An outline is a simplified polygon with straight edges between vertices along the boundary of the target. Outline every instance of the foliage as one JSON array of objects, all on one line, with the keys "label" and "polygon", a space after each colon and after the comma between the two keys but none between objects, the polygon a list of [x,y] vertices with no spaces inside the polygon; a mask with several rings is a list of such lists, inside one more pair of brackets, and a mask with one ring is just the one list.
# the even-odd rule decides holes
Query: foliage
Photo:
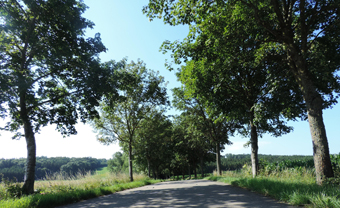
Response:
[{"label": "foliage", "polygon": [[8,180],[6,177],[5,179],[3,174],[0,174],[0,175],[2,179],[1,179],[3,186],[3,193],[4,194],[0,195],[0,200],[11,198],[20,198],[22,195],[22,191],[21,186],[16,179],[16,178],[11,179],[13,180]]},{"label": "foliage", "polygon": [[[41,127],[53,123],[57,124],[57,129],[64,135],[77,133],[73,126],[79,117],[84,123],[87,116],[97,114],[93,106],[98,105],[97,99],[103,95],[96,90],[111,87],[105,78],[112,72],[103,70],[99,64],[98,54],[106,50],[101,41],[99,33],[93,38],[84,39],[85,28],[92,28],[94,24],[81,16],[87,7],[83,3],[73,0],[68,0],[67,5],[57,1],[1,1],[1,43],[0,52],[3,57],[1,64],[1,88],[3,92],[1,98],[2,114],[10,116],[11,120],[4,129],[12,131],[16,131],[20,129],[24,122],[22,106],[18,103],[25,102],[28,118],[32,124],[33,131],[38,132]],[[22,101],[24,92],[26,99]]]},{"label": "foliage", "polygon": [[128,163],[128,155],[124,153],[118,152],[117,152],[113,155],[112,159],[108,160],[108,163],[107,168],[108,168],[110,172],[117,173],[128,173],[129,164]]},{"label": "foliage", "polygon": [[[116,73],[123,77],[121,80],[121,86],[119,92],[119,99],[115,101],[115,93],[106,95],[102,101],[99,109],[100,113],[100,117],[93,119],[92,125],[97,131],[97,139],[104,144],[109,144],[118,140],[128,154],[129,162],[129,168],[130,180],[133,181],[133,174],[132,156],[133,146],[135,142],[135,135],[137,130],[140,126],[141,122],[151,110],[157,106],[165,106],[168,104],[165,85],[164,87],[164,78],[160,76],[152,70],[147,69],[145,65],[142,61],[134,62],[133,61],[129,64],[126,63],[126,58],[113,67],[116,68]],[[117,75],[113,75],[114,80]]]},{"label": "foliage", "polygon": [[[301,96],[297,96],[292,89],[297,87],[292,78],[286,75],[283,69],[288,67],[282,48],[278,45],[273,44],[263,49],[267,39],[261,34],[263,29],[252,22],[251,17],[239,16],[233,5],[225,4],[222,8],[215,4],[210,5],[209,14],[201,13],[197,15],[189,14],[193,16],[192,19],[180,15],[183,11],[183,2],[170,2],[178,7],[168,9],[173,10],[179,9],[176,14],[166,15],[170,18],[182,21],[187,18],[196,24],[192,26],[187,38],[180,42],[164,42],[162,48],[166,51],[171,51],[175,63],[179,63],[182,58],[187,59],[177,75],[184,86],[185,95],[195,99],[199,99],[206,109],[214,109],[218,114],[222,114],[240,126],[244,126],[240,133],[250,138],[253,173],[254,178],[258,171],[258,137],[265,133],[269,133],[275,136],[279,136],[292,130],[292,127],[288,127],[282,115],[283,111],[289,117],[304,112],[301,108],[302,102]],[[189,9],[195,8],[204,10],[204,1],[200,4],[196,2],[186,1],[191,3]]]},{"label": "foliage", "polygon": [[332,164],[335,174],[336,175],[340,177],[340,152],[339,154],[335,154],[331,155],[331,158]]},{"label": "foliage", "polygon": [[32,194],[34,189],[36,154],[35,134],[43,127],[50,124],[56,124],[58,131],[64,136],[77,133],[74,126],[78,121],[85,122],[87,118],[98,116],[96,109],[103,94],[109,90],[112,92],[116,91],[115,84],[106,79],[112,72],[100,64],[99,53],[107,51],[102,43],[99,32],[94,38],[85,38],[85,30],[93,27],[94,23],[82,17],[87,7],[82,1],[72,0],[61,1],[57,0],[0,0],[0,85],[1,89],[0,102],[0,118],[10,117],[9,122],[0,129],[14,132],[13,138],[25,137],[27,145],[28,156],[26,162],[23,190],[25,194]]},{"label": "foliage", "polygon": [[135,150],[134,155],[135,163],[138,169],[143,172],[148,174],[149,177],[153,176],[153,178],[165,178],[170,175],[171,170],[169,170],[170,165],[173,153],[173,146],[174,146],[172,138],[172,123],[168,116],[164,116],[165,110],[152,109],[151,111],[146,114],[145,118],[141,122],[140,128],[137,129],[136,134],[136,141],[133,148]]},{"label": "foliage", "polygon": [[340,152],[339,154],[335,154],[331,155],[331,160],[334,173],[334,178],[329,178],[326,180],[326,184],[333,186],[339,186],[340,184]]},{"label": "foliage", "polygon": [[[313,144],[317,183],[321,185],[324,179],[333,176],[326,133],[323,121],[322,110],[337,102],[340,90],[339,77],[337,73],[340,68],[339,33],[339,1],[221,1],[213,1],[205,0],[201,1],[189,0],[178,1],[168,0],[150,0],[148,5],[144,7],[143,11],[151,20],[157,17],[162,18],[165,23],[172,25],[186,24],[190,26],[190,31],[187,37],[181,42],[177,41],[171,42],[165,41],[162,47],[164,52],[171,51],[175,63],[181,63],[181,61],[199,63],[209,62],[203,69],[209,72],[201,76],[190,77],[189,82],[196,84],[196,88],[202,87],[205,91],[211,91],[210,96],[220,101],[227,109],[235,103],[237,108],[239,102],[228,102],[231,96],[238,96],[240,91],[234,91],[234,87],[245,85],[249,90],[254,87],[258,89],[270,87],[267,92],[271,92],[272,84],[277,87],[285,89],[283,100],[283,109],[272,107],[277,105],[281,107],[282,101],[270,100],[273,96],[263,97],[273,105],[263,107],[268,110],[269,118],[276,120],[282,113],[289,118],[301,117],[306,118],[304,112],[307,112]],[[231,74],[232,80],[238,80],[232,72],[235,70],[214,75],[215,70],[223,67],[236,68],[236,76],[242,74],[243,69],[250,69],[250,73],[245,73],[245,78],[258,73],[262,70],[270,75],[266,81],[258,85],[256,77],[253,81],[247,80],[234,84],[224,80],[225,76]],[[232,92],[225,97],[225,93],[216,93],[221,86],[225,86],[228,90],[229,84]],[[201,81],[208,80],[208,84],[216,82],[212,87],[207,87]],[[253,96],[254,91],[250,90],[247,95]],[[255,111],[259,105],[247,110]],[[291,106],[289,96],[295,101]],[[244,116],[236,110],[236,116]],[[274,69],[278,69],[282,67],[276,74]],[[246,102],[254,101],[254,97]],[[257,152],[257,144],[253,152]],[[252,145],[258,142],[251,141]],[[282,126],[280,121],[277,125]],[[269,67],[266,66],[269,60]]]},{"label": "foliage", "polygon": [[[176,108],[184,112],[178,118],[181,123],[178,125],[182,126],[184,134],[184,139],[188,139],[193,150],[191,155],[191,160],[197,159],[196,160],[200,159],[202,164],[208,152],[211,151],[216,153],[216,158],[217,170],[220,171],[220,151],[224,149],[224,144],[231,144],[229,138],[236,130],[239,127],[234,120],[219,110],[208,104],[209,103],[205,99],[198,95],[196,96],[188,92],[187,85],[173,89],[174,95],[173,103]],[[179,76],[180,72],[176,74]],[[187,82],[182,80],[185,84]],[[197,163],[200,161],[194,161]]]}]

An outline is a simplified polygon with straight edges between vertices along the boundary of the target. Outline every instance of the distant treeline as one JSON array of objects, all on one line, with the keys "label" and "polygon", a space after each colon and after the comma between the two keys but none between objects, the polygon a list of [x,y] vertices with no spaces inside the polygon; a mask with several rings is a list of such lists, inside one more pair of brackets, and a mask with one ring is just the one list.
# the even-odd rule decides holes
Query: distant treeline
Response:
[{"label": "distant treeline", "polygon": [[[79,171],[84,172],[93,171],[101,167],[107,167],[107,159],[98,159],[89,157],[81,158],[56,157],[49,158],[45,157],[37,157],[36,164],[36,180],[43,179],[47,174],[49,175],[58,172],[62,172],[71,175],[78,173]],[[0,177],[0,182],[4,178],[11,180],[14,178],[20,182],[22,182],[24,178],[24,175],[26,160],[24,157],[19,159],[0,159]]]},{"label": "distant treeline", "polygon": [[[308,156],[294,155],[290,156],[284,155],[261,155],[260,153],[259,158],[261,167],[268,165],[275,166],[283,166],[286,168],[295,168],[296,166],[300,167],[313,168],[314,166],[313,156]],[[245,165],[251,165],[251,158],[250,154],[227,154],[221,157],[221,167],[222,171],[233,170],[240,170]],[[127,153],[116,152],[112,159],[108,160],[108,169],[113,172],[123,172],[128,173],[128,157]],[[211,154],[208,159],[212,162],[205,162],[204,167],[204,173],[211,173],[216,169],[215,154]],[[138,160],[134,160],[134,169],[142,173],[147,174],[147,170],[142,165],[138,163]],[[199,166],[192,166],[190,171],[192,175],[195,171],[199,172]],[[162,169],[158,177],[165,177],[164,172],[167,172]],[[151,177],[155,177],[154,174],[156,173],[151,173]],[[181,172],[174,172],[174,174],[181,174]],[[185,170],[185,175],[187,172]],[[340,155],[339,160],[340,162]],[[162,162],[165,163],[165,161]]]},{"label": "distant treeline", "polygon": [[[238,170],[242,168],[245,164],[251,164],[250,154],[227,154],[224,156],[222,156],[221,161],[221,168],[223,171],[230,170]],[[287,160],[292,161],[308,161],[308,162],[313,164],[313,156],[309,156],[293,155],[289,156],[285,155],[263,155],[259,154],[259,158],[260,162],[273,163],[287,161]],[[216,168],[216,162],[208,162],[210,163],[206,163],[205,170],[205,172],[209,173],[213,172]]]}]

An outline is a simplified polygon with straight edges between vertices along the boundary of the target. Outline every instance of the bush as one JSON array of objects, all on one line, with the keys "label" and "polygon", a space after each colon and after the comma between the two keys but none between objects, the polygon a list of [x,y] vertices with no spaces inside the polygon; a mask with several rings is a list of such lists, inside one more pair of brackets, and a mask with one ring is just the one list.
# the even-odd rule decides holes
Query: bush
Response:
[{"label": "bush", "polygon": [[7,179],[9,178],[4,178],[2,174],[1,173],[2,183],[2,188],[0,192],[0,199],[16,198],[20,198],[22,195],[22,191],[21,184],[17,182],[17,180],[18,179],[14,178],[11,180]]}]

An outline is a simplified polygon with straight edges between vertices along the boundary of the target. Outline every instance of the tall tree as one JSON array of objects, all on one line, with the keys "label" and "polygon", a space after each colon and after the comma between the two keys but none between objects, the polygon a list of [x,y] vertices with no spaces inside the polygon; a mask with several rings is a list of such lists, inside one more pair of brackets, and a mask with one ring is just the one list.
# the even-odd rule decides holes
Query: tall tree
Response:
[{"label": "tall tree", "polygon": [[142,61],[128,63],[124,60],[114,66],[117,66],[116,75],[113,75],[113,80],[118,76],[122,77],[120,90],[119,91],[120,99],[111,99],[116,97],[115,94],[106,96],[100,107],[100,117],[93,120],[93,126],[98,132],[97,136],[99,141],[105,144],[109,144],[118,140],[127,146],[129,155],[129,170],[130,180],[133,181],[132,150],[135,139],[137,129],[140,128],[141,122],[152,109],[162,105],[166,105],[167,103],[166,89],[163,85],[165,79],[153,71],[147,69]]},{"label": "tall tree", "polygon": [[191,144],[191,135],[186,131],[189,123],[185,120],[185,116],[183,113],[179,116],[175,116],[172,123],[172,132],[173,130],[172,136],[172,140],[173,146],[172,150],[173,152],[171,164],[173,171],[177,175],[182,174],[182,178],[184,179],[186,174],[186,171],[189,170],[189,175],[191,175],[190,168],[190,162],[189,158],[193,151]]},{"label": "tall tree", "polygon": [[[299,1],[274,0],[261,5],[257,2],[248,2],[242,1],[242,5],[248,8],[257,24],[262,26],[266,31],[267,37],[272,38],[274,42],[282,44],[287,54],[287,59],[289,66],[287,70],[295,79],[302,93],[307,108],[308,118],[313,145],[314,162],[316,170],[316,177],[317,183],[321,185],[325,178],[334,176],[330,160],[328,143],[322,113],[323,108],[327,107],[336,102],[333,92],[339,92],[339,80],[335,73],[339,68],[340,64],[339,59],[339,49],[340,43],[339,38],[340,32],[339,28],[340,24],[338,15],[340,7],[340,1],[307,1],[305,0]],[[264,15],[266,13],[271,15]]]},{"label": "tall tree", "polygon": [[[111,89],[105,78],[109,76],[110,72],[103,69],[99,63],[98,54],[106,50],[101,41],[99,33],[93,38],[84,39],[84,35],[86,28],[92,28],[94,24],[81,16],[87,7],[81,2],[74,0],[61,1],[57,0],[0,0],[0,83],[1,88],[0,103],[0,116],[5,117],[10,117],[11,121],[2,129],[16,132],[14,138],[24,136],[27,144],[27,160],[23,193],[28,194],[33,193],[36,161],[36,152],[35,133],[39,132],[40,128],[49,124],[56,124],[58,129],[63,135],[76,134],[74,126],[80,118],[83,123],[87,118],[97,114],[94,106],[98,105],[97,100],[101,98],[100,90]],[[23,135],[19,130],[23,128]]]},{"label": "tall tree", "polygon": [[[323,180],[328,177],[333,177],[333,173],[330,161],[328,143],[322,115],[322,110],[337,102],[335,94],[339,92],[339,81],[336,75],[340,65],[339,56],[339,25],[340,23],[338,14],[340,6],[340,1],[318,1],[314,0],[308,1],[304,0],[300,1],[277,0],[247,1],[229,1],[219,0],[215,1],[205,0],[201,1],[187,0],[182,1],[162,0],[150,0],[149,5],[143,9],[151,19],[157,16],[163,15],[165,22],[173,25],[180,24],[190,24],[192,29],[201,24],[204,19],[214,16],[213,20],[233,21],[224,11],[224,8],[231,8],[233,12],[238,14],[237,19],[246,19],[250,17],[249,23],[251,23],[262,28],[259,34],[268,43],[279,45],[284,50],[288,67],[284,69],[288,77],[294,77],[295,81],[299,88],[305,103],[312,137],[317,183],[322,184]],[[191,42],[199,32],[192,30],[187,39]],[[210,22],[210,25],[216,25],[216,22]],[[185,55],[190,54],[188,51]],[[225,38],[221,35],[221,39]],[[213,44],[217,43],[207,42]]]},{"label": "tall tree", "polygon": [[162,110],[152,109],[145,117],[141,122],[140,126],[137,130],[136,135],[136,141],[134,145],[135,154],[134,158],[140,167],[146,167],[149,177],[151,177],[151,170],[154,174],[153,175],[154,178],[159,178],[160,174],[169,168],[172,153],[170,148],[171,144],[169,144],[171,141],[171,130],[172,124],[168,117],[164,115],[164,111]]},{"label": "tall tree", "polygon": [[117,152],[113,154],[112,159],[108,160],[107,164],[107,168],[112,172],[116,173],[127,172],[128,168],[129,168],[128,161],[128,157],[125,153]]},{"label": "tall tree", "polygon": [[[236,122],[221,112],[210,105],[204,100],[200,96],[192,97],[185,96],[185,92],[189,95],[191,93],[186,92],[184,86],[182,89],[178,88],[173,89],[174,94],[174,98],[173,102],[175,107],[186,112],[187,115],[185,117],[188,125],[186,128],[190,137],[193,137],[192,139],[198,139],[193,136],[198,135],[202,136],[201,139],[205,138],[211,143],[215,145],[216,161],[216,165],[218,174],[221,175],[222,172],[221,167],[221,158],[220,153],[223,148],[225,144],[232,144],[229,140],[229,136],[233,134],[238,126]],[[197,127],[201,128],[201,133],[197,133]],[[182,114],[183,117],[185,114]]]},{"label": "tall tree", "polygon": [[[173,48],[176,52],[173,56],[177,63],[181,57],[187,56],[195,59],[186,63],[177,74],[180,80],[185,86],[186,95],[204,100],[208,105],[216,107],[218,111],[231,117],[241,125],[249,126],[248,131],[241,131],[250,137],[253,177],[257,176],[258,168],[258,137],[267,132],[272,133],[275,137],[288,132],[292,129],[286,126],[281,113],[289,107],[289,117],[301,110],[301,99],[290,91],[287,85],[295,84],[285,77],[281,70],[288,66],[282,62],[283,53],[280,47],[276,45],[269,45],[264,49],[262,44],[266,42],[260,34],[261,28],[249,23],[251,19],[239,18],[231,8],[212,8],[212,15],[204,17],[192,32],[197,34],[194,42],[186,41],[179,43],[172,44],[165,43],[164,47]],[[215,13],[224,13],[224,18],[216,17]],[[231,19],[229,22],[224,19]]]},{"label": "tall tree", "polygon": [[[238,56],[236,66],[234,62],[227,57],[228,66],[223,64],[215,65],[210,65],[200,62],[187,62],[186,66],[182,67],[181,75],[180,79],[192,93],[187,90],[187,94],[191,96],[202,97],[208,105],[208,109],[213,106],[220,112],[228,116],[236,123],[233,128],[243,126],[245,128],[238,128],[240,133],[250,138],[252,170],[253,178],[258,174],[258,137],[265,133],[270,133],[275,136],[279,136],[290,131],[292,128],[285,125],[285,121],[282,117],[281,113],[287,105],[284,105],[287,100],[289,91],[285,91],[281,89],[273,94],[275,90],[273,84],[268,81],[271,78],[267,72],[268,68],[264,70],[259,70],[258,67],[248,63],[242,58]],[[290,99],[288,103],[296,104],[295,99]],[[296,112],[296,109],[290,108],[290,112]],[[249,60],[253,59],[249,56],[245,56]],[[243,67],[237,65],[241,63]]]}]

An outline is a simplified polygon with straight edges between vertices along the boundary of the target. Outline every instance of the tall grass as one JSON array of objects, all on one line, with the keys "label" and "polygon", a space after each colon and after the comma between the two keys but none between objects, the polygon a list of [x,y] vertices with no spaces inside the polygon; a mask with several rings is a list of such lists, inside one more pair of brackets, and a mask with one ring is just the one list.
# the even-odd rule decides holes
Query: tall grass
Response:
[{"label": "tall grass", "polygon": [[339,186],[330,184],[322,186],[317,185],[315,179],[315,173],[314,169],[304,168],[288,168],[280,170],[268,171],[264,168],[256,178],[252,178],[251,171],[250,173],[251,167],[245,166],[241,171],[224,171],[222,176],[217,176],[215,175],[209,178],[210,180],[221,181],[236,186],[248,189],[290,204],[309,207],[331,208],[340,207],[340,193]]},{"label": "tall grass", "polygon": [[[89,172],[84,174],[80,173],[74,176],[61,173],[51,175],[47,175],[44,180],[36,181],[35,185],[36,193],[30,196],[16,197],[10,194],[10,192],[20,191],[21,183],[7,183],[9,184],[1,183],[0,186],[0,198],[1,196],[0,207],[3,208],[7,207],[9,208],[16,207],[21,208],[44,207],[53,207],[99,196],[108,194],[127,189],[138,187],[149,184],[159,182],[155,180],[151,180],[144,175],[138,174],[134,174],[134,182],[130,182],[129,178],[127,174],[113,174],[107,171],[103,171],[97,174],[92,174]],[[18,187],[18,189],[12,188],[15,190],[11,190],[11,187]]]}]

